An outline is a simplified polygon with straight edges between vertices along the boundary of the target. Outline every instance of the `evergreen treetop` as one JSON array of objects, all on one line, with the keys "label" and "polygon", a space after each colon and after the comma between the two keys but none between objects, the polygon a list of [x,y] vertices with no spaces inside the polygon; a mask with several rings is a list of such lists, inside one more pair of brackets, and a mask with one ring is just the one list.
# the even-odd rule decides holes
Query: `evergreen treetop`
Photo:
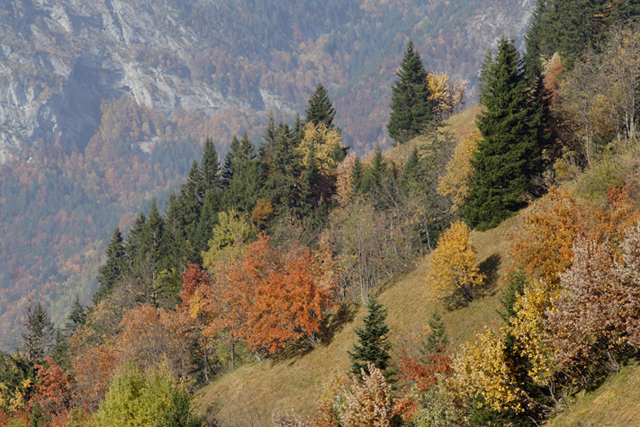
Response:
[{"label": "evergreen treetop", "polygon": [[[351,372],[357,376],[361,376],[361,369],[368,373],[367,362],[370,362],[379,369],[384,372],[389,366],[391,344],[388,339],[388,335],[389,329],[385,322],[387,313],[381,304],[374,298],[370,298],[367,306],[368,314],[363,318],[364,324],[364,328],[355,328],[355,332],[358,337],[358,344],[354,344],[353,352],[348,352],[351,362]],[[385,372],[386,377],[390,374]]]},{"label": "evergreen treetop", "polygon": [[427,73],[422,63],[421,57],[414,49],[413,41],[409,41],[397,75],[399,79],[392,85],[392,97],[390,121],[387,126],[390,137],[398,143],[404,143],[418,136],[432,119],[432,105],[429,99],[430,92],[427,80]]},{"label": "evergreen treetop", "polygon": [[44,310],[39,302],[35,306],[30,304],[26,310],[26,321],[24,325],[26,331],[22,338],[21,350],[26,358],[30,361],[35,362],[43,360],[49,353],[53,344],[54,334],[54,326],[48,313]]},{"label": "evergreen treetop", "polygon": [[220,165],[217,150],[211,138],[207,136],[205,143],[202,161],[200,167],[201,168],[200,172],[203,182],[203,189],[205,193],[211,191],[217,190],[220,183]]},{"label": "evergreen treetop", "polygon": [[105,265],[98,268],[99,274],[97,278],[99,284],[99,288],[93,296],[93,302],[95,306],[103,299],[112,293],[118,281],[121,277],[126,267],[124,256],[125,256],[125,250],[123,242],[123,238],[118,227],[116,227],[113,233],[109,244],[106,249],[107,261]]},{"label": "evergreen treetop", "polygon": [[498,51],[496,57],[489,55],[483,67],[481,101],[486,109],[477,119],[477,125],[483,138],[478,145],[478,149],[471,162],[474,168],[474,175],[469,197],[461,211],[463,215],[472,225],[480,230],[485,230],[496,226],[510,215],[525,205],[525,192],[532,192],[534,177],[542,171],[542,147],[547,143],[542,137],[549,125],[545,121],[544,108],[535,104],[542,99],[533,96],[524,72],[522,60],[512,40],[502,38],[499,42]]},{"label": "evergreen treetop", "polygon": [[328,129],[334,129],[333,120],[336,113],[331,101],[328,96],[328,93],[321,83],[319,83],[315,91],[310,97],[307,104],[307,109],[305,110],[306,122],[311,122],[317,125],[320,123],[324,123]]}]

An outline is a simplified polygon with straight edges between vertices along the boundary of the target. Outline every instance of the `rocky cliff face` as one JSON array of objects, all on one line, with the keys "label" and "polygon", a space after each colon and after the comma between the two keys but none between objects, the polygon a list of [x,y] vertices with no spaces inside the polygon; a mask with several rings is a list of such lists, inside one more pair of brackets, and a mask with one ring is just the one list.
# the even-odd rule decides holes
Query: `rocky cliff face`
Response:
[{"label": "rocky cliff face", "polygon": [[[9,153],[15,153],[24,143],[31,144],[59,139],[63,147],[86,144],[99,122],[101,99],[130,95],[140,104],[168,113],[177,107],[213,114],[229,107],[263,109],[266,104],[288,104],[254,87],[241,97],[226,96],[213,86],[190,78],[188,52],[203,48],[196,34],[178,23],[179,12],[164,0],[141,1],[119,0],[9,0],[0,7],[0,149],[0,163]],[[169,64],[151,64],[137,55],[142,47],[148,52],[170,58]]]},{"label": "rocky cliff face", "polygon": [[[298,110],[304,99],[297,99],[290,93],[278,96],[276,90],[256,81],[231,96],[223,85],[192,78],[193,53],[209,48],[199,33],[190,26],[181,8],[187,3],[202,3],[202,1],[150,0],[5,0],[0,10],[0,164],[10,154],[18,152],[23,144],[37,145],[58,140],[63,147],[82,150],[100,122],[100,104],[104,98],[118,98],[125,94],[134,98],[141,105],[152,107],[168,114],[176,107],[213,114],[232,107],[244,111],[249,109],[262,110],[271,107],[291,113]],[[490,45],[502,33],[521,39],[534,5],[533,0],[493,0],[473,12],[465,27],[457,27],[459,42],[470,47]],[[343,33],[342,38],[354,27],[352,23],[333,24],[327,21],[315,26],[291,24],[293,35],[309,32],[312,26],[314,34],[304,34],[309,41],[324,33]],[[219,4],[212,4],[207,7],[224,11],[226,20],[230,16],[244,17],[242,9],[252,3],[220,0]],[[460,75],[473,83],[478,64],[474,63],[462,70],[438,70]],[[422,13],[450,7],[449,2],[432,0]],[[268,68],[274,68],[263,41],[255,51],[265,59]],[[301,57],[306,58],[304,42],[291,44]],[[359,6],[360,19],[367,19],[368,1]],[[316,2],[307,0],[300,8],[318,9]],[[233,38],[226,40],[224,33],[216,43],[233,44]],[[457,1],[455,8],[465,8],[464,2]],[[471,98],[478,96],[471,86]]]}]

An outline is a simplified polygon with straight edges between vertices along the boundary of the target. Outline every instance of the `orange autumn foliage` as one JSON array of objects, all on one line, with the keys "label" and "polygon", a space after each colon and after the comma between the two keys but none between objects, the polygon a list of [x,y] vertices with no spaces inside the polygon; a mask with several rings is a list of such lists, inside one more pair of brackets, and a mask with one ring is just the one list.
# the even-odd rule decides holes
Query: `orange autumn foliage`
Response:
[{"label": "orange autumn foliage", "polygon": [[191,363],[188,347],[190,342],[188,331],[189,324],[186,318],[178,313],[149,305],[141,305],[131,310],[125,314],[121,323],[122,331],[117,340],[117,348],[120,350],[120,361],[135,360],[144,370],[152,370],[163,363],[169,371],[175,378],[185,378],[190,371]]},{"label": "orange autumn foliage", "polygon": [[623,239],[625,230],[640,219],[640,210],[633,196],[637,183],[632,182],[624,186],[610,188],[607,193],[608,203],[603,207],[580,201],[563,188],[552,188],[548,194],[534,204],[530,212],[524,216],[522,228],[510,236],[512,242],[511,253],[515,261],[514,266],[521,266],[530,277],[538,278],[549,284],[558,284],[560,280],[560,273],[571,266],[574,254],[573,247],[579,235],[597,242],[608,240],[616,244]]},{"label": "orange autumn foliage", "polygon": [[334,287],[330,285],[319,286],[322,276],[321,268],[312,251],[295,243],[286,252],[272,246],[269,238],[265,233],[261,233],[256,241],[247,246],[242,260],[231,267],[227,275],[221,279],[235,284],[227,289],[233,301],[230,320],[242,325],[238,332],[240,337],[255,351],[263,349],[272,354],[283,348],[284,345],[306,339],[313,339],[318,332],[324,311],[333,305]]},{"label": "orange autumn foliage", "polygon": [[44,360],[44,365],[34,365],[37,372],[34,394],[30,402],[30,407],[38,405],[44,414],[54,417],[66,416],[67,411],[71,408],[75,397],[75,389],[73,383],[60,366],[57,365],[52,358],[49,357]]},{"label": "orange autumn foliage", "polygon": [[268,236],[261,232],[257,241],[247,245],[242,254],[230,260],[216,262],[213,276],[192,264],[184,274],[183,291],[179,294],[183,300],[181,308],[186,315],[196,322],[205,336],[216,339],[222,339],[232,344],[239,339],[243,341],[254,351],[265,350],[271,355],[289,344],[308,339],[312,345],[318,332],[324,311],[332,306],[335,289],[334,281],[323,268],[312,251],[295,243],[291,244],[288,250],[273,247]]},{"label": "orange autumn foliage", "polygon": [[436,352],[427,354],[421,358],[409,355],[406,351],[402,351],[399,365],[400,373],[400,379],[416,384],[416,385],[421,392],[427,392],[433,385],[439,381],[440,376],[452,373],[452,369],[451,365],[453,361],[449,353],[445,352],[438,353]]},{"label": "orange autumn foliage", "polygon": [[98,411],[100,401],[104,399],[112,376],[115,371],[119,355],[117,350],[107,344],[103,344],[98,346],[84,348],[73,357],[72,362],[72,369],[75,374],[77,393],[81,406],[92,412]]}]

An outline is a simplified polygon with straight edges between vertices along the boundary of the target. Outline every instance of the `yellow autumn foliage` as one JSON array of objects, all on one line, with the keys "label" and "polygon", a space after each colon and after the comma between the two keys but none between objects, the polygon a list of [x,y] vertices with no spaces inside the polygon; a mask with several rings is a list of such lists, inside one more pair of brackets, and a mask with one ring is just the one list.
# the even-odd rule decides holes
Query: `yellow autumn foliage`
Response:
[{"label": "yellow autumn foliage", "polygon": [[474,154],[477,150],[478,144],[483,139],[478,129],[475,125],[463,135],[461,141],[456,147],[453,156],[446,167],[446,173],[441,180],[437,192],[445,196],[450,196],[453,204],[451,210],[455,213],[465,201],[469,195],[470,191],[470,184],[473,177],[473,167],[471,163]]},{"label": "yellow autumn foliage", "polygon": [[479,272],[477,265],[477,255],[471,244],[470,229],[462,220],[453,223],[449,229],[444,232],[431,256],[431,270],[426,282],[427,286],[431,290],[434,297],[439,298],[450,296],[458,293],[470,302],[474,299],[474,288],[481,284],[485,276]]},{"label": "yellow autumn foliage", "polygon": [[511,325],[503,326],[503,334],[510,333],[516,340],[519,353],[527,358],[531,365],[528,374],[537,385],[547,385],[553,374],[552,352],[548,349],[546,342],[547,333],[544,327],[545,312],[550,308],[552,299],[559,296],[559,290],[540,281],[526,285],[524,295],[518,296],[514,307],[516,314],[515,318],[511,320]]},{"label": "yellow autumn foliage", "polygon": [[483,396],[486,405],[497,411],[502,411],[509,409],[519,412],[523,412],[522,403],[526,396],[525,392],[519,387],[507,360],[505,353],[505,343],[492,331],[488,330],[484,334],[477,336],[479,342],[463,346],[461,354],[454,360],[453,366],[458,390],[468,397],[473,398],[479,394]]},{"label": "yellow autumn foliage", "polygon": [[311,121],[304,126],[304,136],[300,144],[297,149],[301,155],[304,167],[308,161],[308,156],[312,146],[315,148],[315,155],[319,170],[321,174],[328,175],[337,166],[331,156],[331,154],[338,143],[342,147],[342,139],[339,131],[335,129],[328,129],[324,123],[320,123],[316,125]]}]

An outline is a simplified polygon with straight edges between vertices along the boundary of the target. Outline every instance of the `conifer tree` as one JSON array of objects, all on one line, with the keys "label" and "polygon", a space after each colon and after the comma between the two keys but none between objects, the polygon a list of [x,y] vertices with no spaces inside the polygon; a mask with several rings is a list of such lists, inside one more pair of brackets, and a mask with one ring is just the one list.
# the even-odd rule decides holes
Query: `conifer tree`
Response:
[{"label": "conifer tree", "polygon": [[97,278],[99,285],[97,292],[93,296],[93,301],[95,306],[103,299],[112,293],[118,281],[126,269],[125,258],[125,250],[122,236],[117,226],[114,231],[110,242],[106,250],[107,260],[106,264],[99,268],[99,274]]},{"label": "conifer tree", "polygon": [[200,172],[203,183],[203,189],[205,196],[207,192],[218,190],[220,183],[220,165],[218,157],[218,153],[211,138],[207,137],[204,148],[202,161],[200,167]]},{"label": "conifer tree", "polygon": [[166,262],[166,239],[164,229],[165,223],[157,207],[156,201],[154,197],[148,220],[146,224],[146,231],[144,234],[144,251],[152,264],[154,271],[159,271],[163,262]]},{"label": "conifer tree", "polygon": [[525,205],[525,193],[533,190],[533,178],[542,171],[542,146],[547,142],[540,136],[545,134],[546,123],[541,119],[544,109],[536,106],[526,79],[521,58],[512,41],[502,38],[499,43],[497,55],[494,59],[490,54],[483,66],[481,101],[487,109],[476,119],[482,138],[472,161],[474,176],[468,199],[462,209],[462,214],[475,227],[480,230],[490,229],[496,226],[510,215]]},{"label": "conifer tree", "polygon": [[296,137],[292,129],[284,123],[280,123],[276,132],[274,143],[270,150],[272,158],[268,160],[269,165],[268,176],[263,191],[263,197],[271,201],[277,208],[280,213],[289,212],[296,209],[298,205],[300,196],[300,177],[302,172],[300,155],[296,149]]},{"label": "conifer tree", "polygon": [[230,148],[225,157],[224,162],[222,167],[221,178],[221,187],[224,189],[228,189],[234,174],[233,163],[234,165],[235,156],[239,154],[240,150],[240,143],[236,136],[234,136],[230,145]]},{"label": "conifer tree", "polygon": [[424,345],[420,352],[424,355],[431,353],[440,353],[449,344],[449,340],[446,334],[444,323],[440,314],[435,311],[428,323],[430,330],[429,334],[425,338]]},{"label": "conifer tree", "polygon": [[40,303],[27,306],[26,313],[26,321],[24,325],[26,332],[22,337],[21,350],[26,358],[31,362],[43,360],[48,354],[53,343],[54,335],[54,326],[48,313],[42,307]]},{"label": "conifer tree", "polygon": [[144,234],[146,231],[146,227],[145,227],[147,219],[145,214],[142,211],[137,218],[127,236],[126,242],[124,243],[125,251],[126,269],[129,270],[133,267],[138,258],[138,254],[143,247],[145,238]]},{"label": "conifer tree", "polygon": [[186,266],[193,263],[197,263],[197,252],[187,240],[181,206],[180,206],[176,194],[172,193],[169,198],[165,212],[166,219],[165,222],[165,231],[167,246],[167,265],[169,269],[183,270]]},{"label": "conifer tree", "polygon": [[333,120],[336,114],[331,101],[328,96],[328,93],[320,82],[317,87],[315,92],[308,98],[307,109],[305,110],[306,122],[311,122],[317,125],[320,123],[324,123],[328,129],[334,129]]},{"label": "conifer tree", "polygon": [[430,93],[427,81],[427,73],[424,67],[420,56],[414,49],[413,41],[409,41],[401,64],[401,68],[397,75],[399,79],[392,85],[392,98],[390,119],[387,127],[390,137],[397,143],[404,143],[418,136],[432,119],[432,105],[429,99]]},{"label": "conifer tree", "polygon": [[352,189],[353,193],[356,194],[360,192],[364,175],[364,168],[360,159],[356,154],[351,173]]},{"label": "conifer tree", "polygon": [[351,372],[358,377],[361,375],[361,369],[368,373],[367,362],[371,362],[374,366],[384,372],[387,377],[389,374],[385,372],[389,365],[391,344],[388,339],[388,335],[389,329],[385,322],[387,312],[379,302],[374,298],[370,298],[367,306],[368,314],[363,318],[364,324],[364,328],[356,328],[355,331],[358,337],[358,344],[354,344],[353,352],[348,352],[351,362]]},{"label": "conifer tree", "polygon": [[417,184],[418,178],[420,174],[420,159],[419,152],[416,146],[412,151],[410,155],[405,164],[404,170],[400,182],[405,188],[409,188],[412,186]]},{"label": "conifer tree", "polygon": [[65,329],[72,335],[86,323],[87,317],[87,312],[85,307],[80,303],[79,297],[77,294],[71,311],[67,317],[68,321],[65,326]]},{"label": "conifer tree", "polygon": [[310,216],[313,212],[314,208],[318,202],[317,197],[316,190],[319,174],[315,152],[315,147],[311,145],[307,158],[307,164],[303,172],[299,201],[297,210],[299,215],[302,217]]},{"label": "conifer tree", "polygon": [[193,242],[196,238],[196,232],[201,213],[202,205],[202,200],[204,192],[204,184],[202,174],[197,162],[194,160],[186,181],[181,187],[178,203],[181,208],[187,241]]},{"label": "conifer tree", "polygon": [[262,184],[262,176],[260,172],[260,162],[257,156],[254,146],[245,133],[239,142],[235,136],[231,146],[230,157],[230,165],[227,169],[227,164],[225,160],[225,172],[229,171],[228,189],[225,193],[224,204],[226,210],[233,209],[237,209],[244,212],[250,212],[255,204]]},{"label": "conifer tree", "polygon": [[361,189],[365,194],[381,187],[383,181],[387,176],[387,162],[382,153],[381,147],[377,146],[371,164],[365,169],[362,180]]}]

